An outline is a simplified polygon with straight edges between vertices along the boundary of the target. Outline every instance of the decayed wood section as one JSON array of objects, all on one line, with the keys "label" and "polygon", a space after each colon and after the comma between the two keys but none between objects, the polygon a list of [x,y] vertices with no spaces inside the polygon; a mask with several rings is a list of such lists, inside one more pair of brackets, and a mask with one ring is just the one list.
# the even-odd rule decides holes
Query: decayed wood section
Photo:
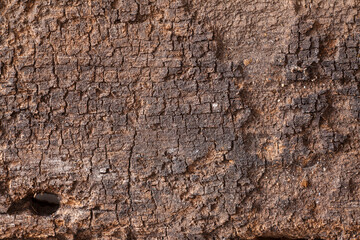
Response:
[{"label": "decayed wood section", "polygon": [[0,0],[0,239],[281,239],[359,239],[360,177],[359,173],[360,99],[359,87],[360,77],[360,2],[353,0],[275,0],[271,1],[253,0],[78,0]]}]

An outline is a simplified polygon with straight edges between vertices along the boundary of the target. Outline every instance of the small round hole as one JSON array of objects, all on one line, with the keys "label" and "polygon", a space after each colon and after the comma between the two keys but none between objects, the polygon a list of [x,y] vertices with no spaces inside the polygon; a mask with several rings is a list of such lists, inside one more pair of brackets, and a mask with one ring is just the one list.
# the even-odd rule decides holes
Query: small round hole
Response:
[{"label": "small round hole", "polygon": [[48,216],[54,213],[59,209],[60,205],[60,199],[56,194],[48,193],[35,193],[31,200],[31,208],[36,215],[44,216]]}]

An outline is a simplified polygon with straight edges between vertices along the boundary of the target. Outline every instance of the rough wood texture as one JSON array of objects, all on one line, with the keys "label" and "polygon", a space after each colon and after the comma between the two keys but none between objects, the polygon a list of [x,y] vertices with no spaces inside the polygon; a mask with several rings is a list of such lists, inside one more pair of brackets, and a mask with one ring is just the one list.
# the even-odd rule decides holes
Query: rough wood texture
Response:
[{"label": "rough wood texture", "polygon": [[[360,180],[359,171],[360,125],[360,70],[360,4],[358,0],[229,0],[43,0],[0,0],[0,238],[95,239],[253,239],[260,237],[307,239],[360,239]],[[41,192],[56,193],[61,199],[61,207],[50,216],[40,216],[31,211],[32,195]]]}]

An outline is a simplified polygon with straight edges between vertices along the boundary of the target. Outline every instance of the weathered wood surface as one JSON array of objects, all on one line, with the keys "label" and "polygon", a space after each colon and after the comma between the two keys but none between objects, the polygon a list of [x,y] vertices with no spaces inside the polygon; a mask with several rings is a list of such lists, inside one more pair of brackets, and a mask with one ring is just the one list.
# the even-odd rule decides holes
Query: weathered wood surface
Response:
[{"label": "weathered wood surface", "polygon": [[[95,239],[251,239],[258,237],[321,239],[359,239],[360,178],[359,174],[360,62],[360,3],[356,0],[293,0],[230,0],[90,0],[86,1],[54,0],[35,1],[0,0],[0,238]],[[31,209],[31,196],[42,192],[56,193],[61,199],[61,207],[50,216],[37,215]]]}]

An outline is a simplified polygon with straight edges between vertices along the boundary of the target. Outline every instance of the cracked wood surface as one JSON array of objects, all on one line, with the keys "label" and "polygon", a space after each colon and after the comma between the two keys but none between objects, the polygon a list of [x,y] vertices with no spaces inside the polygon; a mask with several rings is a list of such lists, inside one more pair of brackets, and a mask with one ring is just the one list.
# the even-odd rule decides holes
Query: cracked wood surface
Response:
[{"label": "cracked wood surface", "polygon": [[[330,1],[324,0],[234,0],[230,1],[208,0],[98,0],[73,1],[67,0],[0,0],[0,239],[16,238],[73,239],[253,239],[260,237],[311,239],[358,239],[360,235],[359,223],[360,187],[359,167],[360,73],[360,2],[353,0]],[[43,191],[58,194],[62,203],[57,212],[49,216],[35,216],[29,209],[29,196]]]}]

